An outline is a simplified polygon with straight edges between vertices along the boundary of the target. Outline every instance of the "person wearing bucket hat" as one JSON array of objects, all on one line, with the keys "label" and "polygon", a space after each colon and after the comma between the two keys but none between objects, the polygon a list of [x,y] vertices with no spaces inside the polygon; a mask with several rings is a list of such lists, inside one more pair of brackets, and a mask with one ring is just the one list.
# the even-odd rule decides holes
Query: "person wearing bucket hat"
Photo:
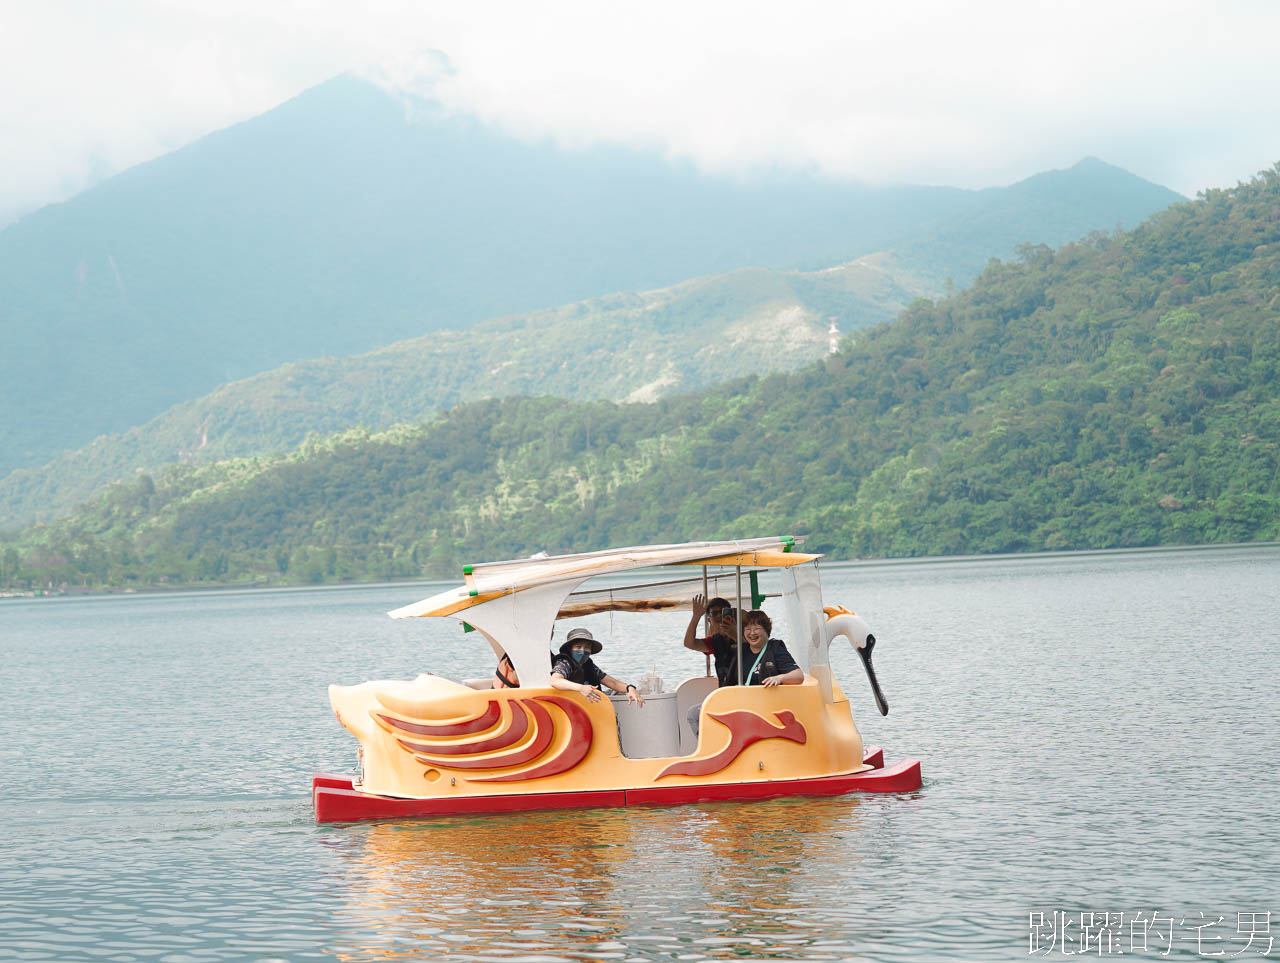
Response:
[{"label": "person wearing bucket hat", "polygon": [[626,693],[629,702],[643,707],[644,700],[634,685],[622,683],[596,666],[591,657],[602,650],[602,645],[586,628],[576,628],[571,630],[553,661],[551,685],[557,689],[578,691],[590,701],[599,701],[601,697],[597,688],[602,685],[621,694]]}]

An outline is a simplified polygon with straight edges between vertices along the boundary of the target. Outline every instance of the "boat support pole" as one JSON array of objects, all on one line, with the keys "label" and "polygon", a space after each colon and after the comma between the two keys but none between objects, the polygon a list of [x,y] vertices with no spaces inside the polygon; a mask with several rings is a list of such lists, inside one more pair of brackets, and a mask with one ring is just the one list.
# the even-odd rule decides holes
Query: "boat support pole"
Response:
[{"label": "boat support pole", "polygon": [[[702,592],[704,601],[708,600],[708,586],[707,565],[701,566],[702,574]],[[710,617],[708,612],[704,609],[704,638],[710,638]],[[705,655],[706,667],[706,676],[711,676],[711,655],[708,651]]]},{"label": "boat support pole", "polygon": [[742,622],[743,618],[742,603],[741,564],[735,566],[736,596],[736,626],[737,636],[735,654],[735,661],[737,665],[737,684],[742,686],[743,682],[741,649],[742,643]]}]

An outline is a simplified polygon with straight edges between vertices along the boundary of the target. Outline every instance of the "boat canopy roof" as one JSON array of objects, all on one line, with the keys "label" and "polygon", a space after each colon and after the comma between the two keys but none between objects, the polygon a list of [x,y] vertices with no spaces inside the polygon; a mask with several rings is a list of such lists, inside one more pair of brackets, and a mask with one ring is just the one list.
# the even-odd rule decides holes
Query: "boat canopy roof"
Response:
[{"label": "boat canopy roof", "polygon": [[[589,578],[656,566],[683,565],[741,567],[750,569],[785,568],[809,562],[821,557],[794,550],[805,541],[803,536],[779,536],[742,540],[631,547],[598,552],[528,558],[463,567],[466,584],[387,613],[393,618],[451,616],[500,597],[565,582],[579,583]],[[640,585],[607,587],[567,594],[555,618],[574,617],[601,611],[661,611],[682,607],[702,584],[701,576]],[[710,594],[733,599],[732,579],[709,576],[707,588]]]},{"label": "boat canopy roof", "polygon": [[[597,588],[583,588],[569,594],[556,615],[557,619],[574,618],[605,612],[649,612],[672,611],[690,607],[693,595],[704,591],[704,581],[700,574],[691,577],[622,585],[608,585]],[[734,571],[722,572],[707,575],[705,590],[708,598],[722,597],[734,604],[738,587]],[[755,568],[742,570],[743,576],[749,577],[761,570]],[[747,608],[755,607],[749,602],[750,595],[744,595],[743,602]],[[800,555],[801,560],[811,557]]]}]

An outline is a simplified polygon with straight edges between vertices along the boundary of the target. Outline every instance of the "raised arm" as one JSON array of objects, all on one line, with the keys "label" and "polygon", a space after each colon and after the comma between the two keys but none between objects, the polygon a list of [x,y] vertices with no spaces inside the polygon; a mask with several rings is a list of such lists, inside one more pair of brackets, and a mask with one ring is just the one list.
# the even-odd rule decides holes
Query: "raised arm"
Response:
[{"label": "raised arm", "polygon": [[698,624],[707,610],[707,600],[703,594],[699,593],[692,598],[692,615],[684,636],[684,646],[689,649],[704,653],[712,651],[710,645],[704,640],[696,639],[696,633]]}]

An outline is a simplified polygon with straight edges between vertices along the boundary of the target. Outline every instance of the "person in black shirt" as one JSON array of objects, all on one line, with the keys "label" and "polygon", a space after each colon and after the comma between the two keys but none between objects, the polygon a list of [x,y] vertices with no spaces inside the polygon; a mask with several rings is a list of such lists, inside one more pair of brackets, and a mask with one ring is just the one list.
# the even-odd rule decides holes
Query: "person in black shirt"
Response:
[{"label": "person in black shirt", "polygon": [[[733,668],[734,650],[733,639],[736,634],[736,612],[724,598],[714,598],[708,603],[700,592],[692,598],[692,616],[685,633],[684,642],[685,647],[700,652],[713,655],[717,679],[720,686],[736,684],[736,672],[731,678],[729,672]],[[695,638],[698,623],[705,612],[710,618],[710,635],[704,638]]]},{"label": "person in black shirt", "polygon": [[[768,616],[761,610],[752,610],[743,617],[743,634],[746,645],[739,647],[738,657],[743,660],[743,684],[748,685],[762,685],[766,687],[801,684],[804,680],[804,674],[781,640],[770,638],[772,624]],[[737,670],[735,665],[733,669],[736,678]]]},{"label": "person in black shirt", "polygon": [[645,702],[634,685],[622,683],[596,666],[591,657],[602,650],[602,644],[585,628],[572,629],[553,662],[551,684],[556,689],[577,691],[593,702],[601,700],[598,687],[603,685],[614,691],[628,696],[628,701],[642,707]]},{"label": "person in black shirt", "polygon": [[[799,684],[803,682],[804,674],[781,640],[770,638],[772,622],[762,610],[753,610],[743,615],[743,640],[736,647],[731,638],[736,629],[736,614],[724,599],[713,599],[709,605],[699,593],[693,600],[693,617],[686,631],[685,646],[694,650],[714,653],[719,687],[738,685],[738,660],[742,662],[742,684],[771,687],[782,684]],[[697,622],[704,611],[712,616],[712,626],[718,630],[705,639],[694,638]],[[701,702],[687,709],[686,719],[695,737],[700,733]]]}]

